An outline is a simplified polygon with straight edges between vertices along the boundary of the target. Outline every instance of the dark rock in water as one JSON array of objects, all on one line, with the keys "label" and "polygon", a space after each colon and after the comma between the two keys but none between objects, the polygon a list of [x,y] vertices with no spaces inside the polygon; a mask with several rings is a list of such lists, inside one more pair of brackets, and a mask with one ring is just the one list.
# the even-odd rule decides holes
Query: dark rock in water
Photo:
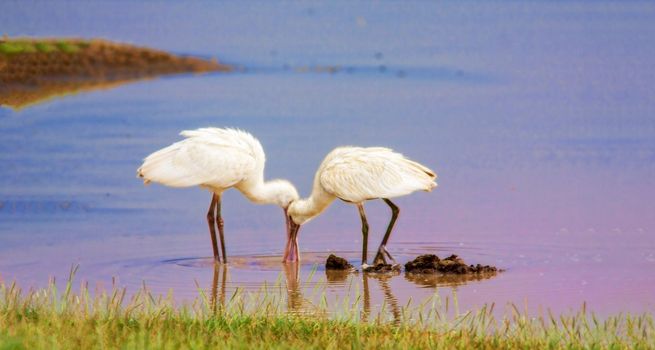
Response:
[{"label": "dark rock in water", "polygon": [[325,267],[326,267],[326,270],[346,270],[351,269],[354,267],[345,259],[337,256],[331,253],[327,259]]},{"label": "dark rock in water", "polygon": [[485,265],[468,265],[460,258],[456,255],[452,255],[444,259],[441,259],[437,256],[432,254],[420,255],[415,259],[405,264],[405,268],[406,272],[431,274],[439,272],[439,273],[462,274],[473,274],[499,272],[496,267]]},{"label": "dark rock in water", "polygon": [[[436,272],[437,267],[440,260],[439,257],[433,254],[427,254],[419,256],[413,260],[405,264],[405,270],[408,272],[416,272],[421,273],[425,270],[427,271],[424,273],[432,273]],[[435,271],[429,272],[434,269]]]},{"label": "dark rock in water", "polygon": [[375,265],[368,266],[365,268],[363,268],[363,272],[372,273],[385,273],[389,272],[400,271],[400,265],[396,264],[397,265],[385,264],[380,263]]}]

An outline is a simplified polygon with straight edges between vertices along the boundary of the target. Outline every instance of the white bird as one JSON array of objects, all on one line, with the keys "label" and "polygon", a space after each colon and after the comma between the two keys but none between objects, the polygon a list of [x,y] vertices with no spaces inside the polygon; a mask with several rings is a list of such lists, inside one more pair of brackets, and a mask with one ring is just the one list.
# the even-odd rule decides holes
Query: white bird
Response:
[{"label": "white bird", "polygon": [[[212,243],[214,259],[220,262],[216,238],[215,224],[219,232],[223,262],[227,262],[224,240],[224,225],[221,213],[221,196],[224,191],[233,187],[240,191],[251,201],[258,204],[276,204],[284,209],[286,220],[288,220],[287,207],[294,200],[299,198],[297,191],[291,183],[285,180],[275,180],[264,182],[265,154],[259,141],[249,133],[237,129],[203,128],[195,130],[187,130],[180,133],[185,139],[148,155],[137,172],[138,177],[143,178],[145,184],[154,182],[173,187],[182,187],[199,186],[212,192],[212,198],[207,217]],[[287,234],[291,224],[287,221]]]},{"label": "white bird", "polygon": [[364,148],[358,147],[338,147],[328,154],[321,164],[315,176],[312,193],[308,198],[293,201],[289,206],[290,225],[287,245],[284,257],[284,261],[293,261],[299,258],[297,235],[300,226],[323,212],[336,198],[357,205],[362,222],[363,247],[362,256],[362,266],[367,267],[368,225],[364,210],[363,201],[381,199],[392,208],[392,216],[373,263],[386,263],[385,255],[395,263],[397,262],[386,249],[387,242],[399,213],[399,208],[389,199],[409,194],[415,191],[430,191],[437,186],[435,172],[420,164],[406,158],[402,155],[387,148],[377,147]]}]

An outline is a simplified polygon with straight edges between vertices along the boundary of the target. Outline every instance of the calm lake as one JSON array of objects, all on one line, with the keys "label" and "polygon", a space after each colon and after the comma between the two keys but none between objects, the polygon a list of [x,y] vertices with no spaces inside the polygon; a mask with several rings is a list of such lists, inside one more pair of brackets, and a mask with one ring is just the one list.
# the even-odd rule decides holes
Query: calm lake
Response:
[{"label": "calm lake", "polygon": [[[219,60],[240,67],[235,73],[176,76],[138,82],[106,90],[67,96],[19,110],[0,107],[0,278],[6,282],[15,280],[24,288],[43,286],[51,276],[64,280],[72,264],[80,264],[77,280],[109,287],[113,278],[133,292],[144,282],[157,293],[172,291],[180,302],[197,297],[197,285],[229,294],[238,288],[253,291],[280,280],[289,294],[289,308],[297,307],[295,300],[313,299],[302,284],[316,268],[308,290],[317,285],[330,300],[364,290],[372,307],[419,301],[437,293],[443,298],[456,298],[462,311],[490,303],[528,305],[530,309],[577,310],[583,305],[601,314],[655,311],[655,5],[651,2],[592,2],[286,3],[184,3],[24,2],[0,4],[1,31],[10,36],[99,37]],[[437,190],[396,199],[402,213],[387,247],[402,264],[420,254],[458,255],[468,262],[494,265],[507,270],[490,279],[468,280],[405,276],[326,275],[323,265],[328,254],[337,253],[358,266],[362,235],[356,207],[338,201],[300,231],[302,263],[298,269],[280,264],[285,237],[283,212],[278,207],[250,205],[237,191],[226,192],[223,202],[227,248],[232,263],[215,271],[210,262],[211,248],[205,216],[211,197],[205,190],[144,186],[135,173],[145,155],[180,139],[179,131],[206,126],[225,126],[245,129],[260,139],[267,154],[266,177],[290,179],[304,196],[309,194],[315,170],[328,151],[339,145],[388,146],[434,169],[439,175]],[[382,201],[365,203],[371,227],[370,257],[381,238],[391,213]]]}]

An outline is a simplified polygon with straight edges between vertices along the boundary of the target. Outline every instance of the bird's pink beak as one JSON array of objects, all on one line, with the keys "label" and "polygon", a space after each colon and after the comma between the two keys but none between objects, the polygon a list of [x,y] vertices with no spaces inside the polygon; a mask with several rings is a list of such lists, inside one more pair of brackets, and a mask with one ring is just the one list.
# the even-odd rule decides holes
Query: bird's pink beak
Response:
[{"label": "bird's pink beak", "polygon": [[300,260],[300,256],[297,239],[299,229],[300,225],[296,224],[291,217],[287,215],[287,210],[285,209],[286,224],[287,232],[287,241],[284,252],[283,259],[284,263],[296,262]]}]

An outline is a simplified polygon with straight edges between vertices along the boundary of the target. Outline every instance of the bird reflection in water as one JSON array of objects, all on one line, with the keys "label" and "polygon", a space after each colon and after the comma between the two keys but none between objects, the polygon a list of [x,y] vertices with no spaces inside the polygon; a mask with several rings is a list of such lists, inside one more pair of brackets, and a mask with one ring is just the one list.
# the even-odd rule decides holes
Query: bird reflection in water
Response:
[{"label": "bird reflection in water", "polygon": [[287,298],[287,305],[289,313],[303,313],[303,306],[305,302],[302,292],[299,274],[299,262],[294,262],[292,263],[288,263],[282,264],[286,282]]},{"label": "bird reflection in water", "polygon": [[[312,306],[311,302],[307,301],[303,296],[301,282],[299,276],[299,267],[297,262],[292,264],[283,264],[282,273],[283,271],[286,280],[287,304],[288,312],[296,314],[314,312],[316,311]],[[226,308],[226,294],[227,276],[229,265],[225,264],[213,264],[213,274],[210,298],[210,305],[213,315],[221,314]]]},{"label": "bird reflection in water", "polygon": [[[401,314],[398,301],[389,284],[390,279],[400,272],[395,272],[395,274],[375,274],[363,273],[362,277],[364,289],[364,307],[362,311],[362,321],[367,322],[370,316],[370,296],[368,279],[371,278],[377,281],[380,289],[384,295],[384,306],[389,305],[391,313],[393,317],[393,324],[396,325],[400,324],[401,318]],[[387,307],[383,307],[381,311],[382,312]]]},{"label": "bird reflection in water", "polygon": [[[394,294],[389,283],[391,279],[400,273],[396,271],[390,274],[368,273],[361,273],[362,281],[362,308],[360,317],[363,322],[368,322],[371,315],[371,301],[370,284],[369,279],[375,280],[384,296],[384,304],[381,310],[382,313],[387,307],[390,307],[390,311],[393,318],[393,324],[399,324],[401,320],[401,312],[398,300]],[[334,270],[326,270],[326,277],[329,284],[342,286],[346,284],[351,273],[350,271]]]},{"label": "bird reflection in water", "polygon": [[[369,322],[369,320],[389,316],[393,324],[400,324],[403,312],[399,302],[392,289],[391,280],[401,273],[397,272],[392,274],[382,273],[365,273],[348,271],[326,270],[325,274],[328,286],[334,286],[341,290],[348,289],[349,284],[361,278],[361,299],[354,303],[361,303],[360,318],[363,322]],[[317,298],[313,294],[307,298],[303,292],[303,283],[300,278],[300,267],[297,262],[293,263],[280,264],[285,280],[282,293],[286,293],[287,309],[290,314],[325,315],[326,311],[313,302]],[[424,274],[404,273],[404,279],[424,288],[451,287],[454,293],[457,286],[493,278],[497,273],[455,275],[451,274]],[[229,265],[219,264],[213,264],[213,275],[211,289],[210,306],[213,313],[218,314],[224,312],[226,305],[226,289]],[[383,303],[375,303],[370,289],[377,289],[383,293]],[[320,282],[308,282],[320,285]]]},{"label": "bird reflection in water", "polygon": [[[221,313],[225,310],[226,288],[227,274],[228,266],[224,264],[213,264],[213,275],[211,291],[210,304],[211,310],[214,315]],[[219,281],[220,283],[220,289],[219,286]]]},{"label": "bird reflection in water", "polygon": [[303,283],[300,279],[300,273],[299,275],[300,266],[299,262],[294,262],[290,263],[282,263],[282,269],[286,280],[287,302],[287,309],[290,314],[301,314],[317,316],[326,316],[325,310],[317,306],[304,296],[302,288]]}]

